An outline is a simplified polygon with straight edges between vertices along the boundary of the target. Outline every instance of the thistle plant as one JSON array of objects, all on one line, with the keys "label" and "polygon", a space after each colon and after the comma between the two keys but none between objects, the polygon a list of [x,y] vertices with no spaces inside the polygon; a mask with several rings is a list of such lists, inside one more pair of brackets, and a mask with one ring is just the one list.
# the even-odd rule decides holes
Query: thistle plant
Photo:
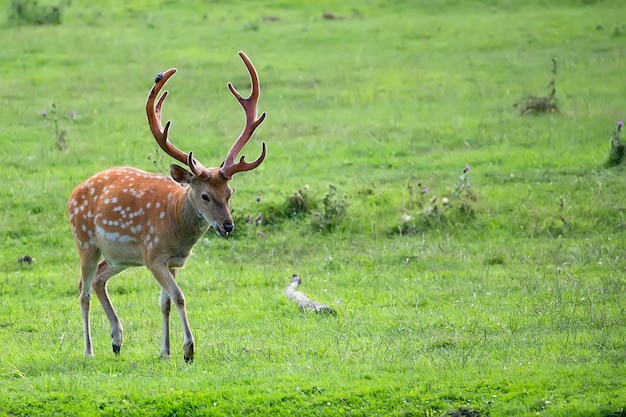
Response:
[{"label": "thistle plant", "polygon": [[152,162],[155,168],[159,172],[168,172],[169,168],[165,159],[165,154],[155,147],[154,153],[150,153],[147,157],[148,160]]},{"label": "thistle plant", "polygon": [[476,197],[471,188],[469,172],[471,167],[467,164],[458,178],[459,180],[455,186],[454,190],[444,207],[444,211],[448,209],[454,205],[458,205],[460,210],[465,213],[471,213],[473,209],[472,210],[471,202],[476,200]]},{"label": "thistle plant", "polygon": [[323,211],[320,213],[314,213],[313,219],[312,221],[313,227],[321,231],[331,231],[340,224],[347,214],[347,208],[348,202],[346,194],[340,197],[337,194],[337,188],[333,185],[329,183],[329,190],[322,199],[323,207]]},{"label": "thistle plant", "polygon": [[[52,102],[50,112],[44,109],[41,113],[41,115],[45,122],[49,124],[53,133],[56,148],[61,151],[66,150],[69,146],[67,139],[67,137],[69,130],[67,126],[62,126],[60,121],[56,103]],[[68,114],[69,123],[74,123],[75,117],[75,111],[71,110]]]},{"label": "thistle plant", "polygon": [[623,123],[624,122],[618,121],[617,126],[611,137],[609,155],[608,161],[604,164],[608,167],[614,167],[624,163],[626,160],[625,156],[626,148],[626,144],[621,138]]},{"label": "thistle plant", "polygon": [[418,182],[415,189],[410,181],[407,185],[407,190],[409,194],[409,201],[408,208],[412,210],[416,207],[423,208],[426,203],[426,195],[429,191],[427,187],[423,186],[422,182]]}]

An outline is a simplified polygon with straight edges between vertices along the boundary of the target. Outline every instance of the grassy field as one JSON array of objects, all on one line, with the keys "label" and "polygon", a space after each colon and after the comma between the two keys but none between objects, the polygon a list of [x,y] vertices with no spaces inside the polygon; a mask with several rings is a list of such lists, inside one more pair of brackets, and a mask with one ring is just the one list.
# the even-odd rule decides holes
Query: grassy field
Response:
[{"label": "grassy field", "polygon": [[[604,168],[616,122],[625,119],[626,34],[624,1],[560,0],[295,1],[102,1],[87,5],[68,1],[59,12],[60,24],[34,24],[55,19],[50,2],[35,6],[28,0],[2,1],[0,20],[1,183],[0,296],[0,416],[86,415],[189,416],[209,415],[626,416],[626,174],[624,167]],[[145,98],[157,73],[176,66],[164,117],[172,120],[171,141],[209,166],[219,165],[243,124],[243,112],[225,87],[228,80],[247,92],[247,74],[236,53],[245,50],[258,68],[262,86],[260,109],[269,115],[245,151],[251,159],[259,153],[261,139],[268,142],[268,158],[258,170],[234,177],[232,206],[238,229],[225,240],[210,232],[200,240],[179,279],[198,346],[193,365],[182,359],[182,329],[177,317],[172,317],[173,358],[160,360],[159,286],[146,269],[131,269],[110,281],[109,291],[126,330],[121,356],[112,354],[108,322],[97,300],[91,303],[95,358],[84,360],[78,290],[79,262],[64,210],[71,189],[92,174],[113,166],[128,165],[165,174],[171,161],[156,150],[143,113]],[[293,273],[303,278],[302,292],[335,308],[337,315],[303,314],[283,293]],[[555,57],[558,111],[522,116],[514,104],[528,95],[546,96]],[[17,262],[28,254],[35,262]]]}]

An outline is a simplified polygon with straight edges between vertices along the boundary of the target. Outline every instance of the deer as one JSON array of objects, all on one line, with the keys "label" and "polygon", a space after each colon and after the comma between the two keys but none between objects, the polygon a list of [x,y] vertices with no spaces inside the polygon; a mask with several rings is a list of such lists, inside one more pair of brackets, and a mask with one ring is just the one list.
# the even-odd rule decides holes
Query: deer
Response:
[{"label": "deer", "polygon": [[194,360],[195,342],[186,313],[186,299],[176,280],[178,270],[184,266],[198,240],[212,227],[219,236],[225,237],[235,229],[229,203],[233,192],[229,182],[234,174],[255,169],[265,160],[267,148],[263,140],[260,156],[252,162],[247,162],[244,155],[237,161],[238,156],[265,118],[265,111],[258,117],[257,110],[260,88],[257,70],[244,52],[238,52],[252,80],[250,97],[243,97],[229,81],[227,87],[243,108],[245,115],[245,126],[219,167],[205,168],[191,153],[184,153],[169,141],[170,120],[163,126],[161,119],[162,106],[168,94],[167,90],[156,100],[165,84],[177,71],[175,67],[157,75],[146,102],[146,111],[149,127],[159,147],[168,155],[186,167],[175,164],[170,165],[170,176],[151,173],[130,167],[113,168],[97,173],[80,184],[73,190],[67,204],[68,217],[80,259],[79,293],[84,339],[84,357],[93,357],[90,318],[92,291],[96,294],[110,324],[113,353],[119,356],[123,342],[123,327],[107,293],[107,281],[129,267],[147,267],[161,287],[160,304],[162,316],[162,341],[160,353],[163,358],[170,358],[170,310],[173,303],[179,313],[184,333],[183,358],[188,364]]}]

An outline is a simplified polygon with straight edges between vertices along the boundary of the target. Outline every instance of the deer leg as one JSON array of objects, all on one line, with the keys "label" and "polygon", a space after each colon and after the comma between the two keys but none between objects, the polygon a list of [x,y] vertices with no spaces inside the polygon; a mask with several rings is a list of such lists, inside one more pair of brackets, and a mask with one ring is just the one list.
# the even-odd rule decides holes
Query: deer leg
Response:
[{"label": "deer leg", "polygon": [[78,287],[79,287],[81,311],[83,325],[84,341],[84,355],[86,358],[94,356],[91,338],[90,313],[90,304],[92,296],[92,284],[97,268],[97,264],[101,253],[97,250],[87,252],[80,252],[81,258],[81,276]]},{"label": "deer leg", "polygon": [[123,341],[123,329],[120,321],[110,300],[106,287],[107,281],[112,277],[127,268],[124,267],[111,265],[105,259],[98,264],[98,268],[93,283],[93,288],[103,308],[111,326],[112,346],[113,352],[119,355]]},{"label": "deer leg", "polygon": [[[195,342],[189,324],[186,311],[186,301],[182,291],[175,280],[175,269],[169,269],[165,263],[161,264],[155,263],[148,266],[158,282],[167,293],[171,302],[175,305],[178,310],[183,326],[184,336],[183,353],[185,362],[192,362],[194,358],[194,350]],[[165,321],[165,315],[163,312],[163,318]]]},{"label": "deer leg", "polygon": [[170,358],[170,325],[169,320],[171,308],[171,300],[166,290],[162,287],[161,293],[161,297],[160,302],[162,314],[162,333],[163,335],[161,351],[161,356],[164,358]]}]

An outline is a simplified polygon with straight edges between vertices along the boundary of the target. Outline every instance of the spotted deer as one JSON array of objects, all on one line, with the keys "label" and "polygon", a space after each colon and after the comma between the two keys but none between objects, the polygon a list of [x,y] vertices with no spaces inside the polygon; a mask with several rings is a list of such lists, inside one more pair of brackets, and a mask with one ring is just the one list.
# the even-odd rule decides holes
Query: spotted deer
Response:
[{"label": "spotted deer", "polygon": [[170,357],[170,332],[169,319],[172,301],[178,310],[184,330],[183,354],[185,361],[192,362],[194,357],[194,338],[187,318],[185,297],[176,281],[177,272],[185,263],[197,241],[212,227],[219,236],[227,236],[235,228],[229,206],[232,190],[228,183],[234,174],[255,169],[265,160],[266,144],[262,143],[261,156],[248,164],[243,156],[237,161],[239,153],[265,118],[265,112],[257,118],[257,107],[260,90],[258,75],[251,61],[243,52],[239,52],[251,78],[251,95],[245,99],[229,81],[228,88],[244,109],[246,121],[244,128],[219,167],[206,168],[189,153],[182,152],[169,141],[170,120],[163,126],[161,120],[161,108],[168,93],[164,91],[155,106],[155,101],[162,88],[177,69],[170,69],[158,75],[147,99],[146,108],[149,127],[157,143],[166,154],[185,165],[188,169],[175,164],[170,165],[171,178],[128,167],[114,168],[96,174],[76,187],[70,196],[67,207],[72,230],[80,257],[81,274],[79,288],[84,337],[84,357],[93,357],[90,324],[90,305],[92,289],[97,296],[110,323],[113,353],[119,354],[123,341],[122,325],[108,295],[106,286],[109,279],[129,267],[146,265],[161,286],[162,335],[161,356]]}]

